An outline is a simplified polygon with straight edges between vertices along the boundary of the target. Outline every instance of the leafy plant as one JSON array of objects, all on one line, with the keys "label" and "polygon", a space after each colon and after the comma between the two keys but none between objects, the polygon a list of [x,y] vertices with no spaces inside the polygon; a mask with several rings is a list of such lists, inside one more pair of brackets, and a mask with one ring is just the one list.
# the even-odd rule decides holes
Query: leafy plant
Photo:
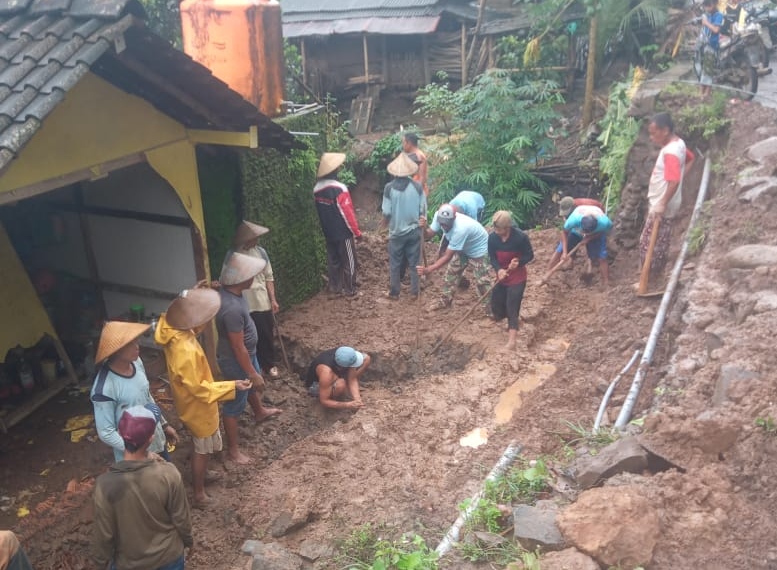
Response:
[{"label": "leafy plant", "polygon": [[462,558],[471,562],[488,561],[501,566],[506,565],[520,558],[524,552],[520,545],[510,540],[505,539],[504,541],[497,543],[492,543],[481,540],[472,534],[472,540],[460,542],[456,547]]},{"label": "leafy plant", "polygon": [[531,173],[531,165],[554,152],[553,141],[548,135],[553,122],[559,117],[553,106],[563,101],[554,82],[539,80],[518,84],[504,70],[489,70],[474,82],[458,91],[458,107],[451,138],[438,150],[442,159],[430,167],[430,178],[434,188],[430,201],[430,209],[436,208],[463,188],[479,191],[485,197],[487,205],[486,217],[498,210],[511,210],[519,223],[527,222],[546,189],[546,185]]},{"label": "leafy plant", "polygon": [[777,424],[772,416],[770,415],[764,417],[756,417],[754,422],[755,426],[762,428],[765,432],[769,434],[773,434],[777,433]]},{"label": "leafy plant", "polygon": [[335,558],[338,567],[353,570],[437,570],[437,561],[439,556],[435,550],[429,548],[423,538],[414,534],[405,534],[396,540],[390,540],[379,537],[379,533],[387,530],[384,526],[367,523],[356,528],[338,544],[338,553]]},{"label": "leafy plant", "polygon": [[402,133],[392,133],[383,137],[376,142],[371,153],[364,164],[379,175],[383,175],[389,162],[391,162],[402,149]]},{"label": "leafy plant", "polygon": [[433,119],[442,124],[444,132],[449,133],[451,128],[453,118],[455,117],[460,105],[460,98],[457,92],[451,91],[448,81],[448,74],[443,71],[437,71],[434,82],[429,84],[419,90],[415,102],[416,109],[413,114],[419,114],[427,118]]},{"label": "leafy plant", "polygon": [[181,27],[181,21],[178,1],[170,0],[140,0],[147,15],[146,19],[150,28],[156,33],[168,41],[177,48],[181,48],[182,44]]},{"label": "leafy plant", "polygon": [[[501,521],[503,514],[494,500],[486,498],[481,498],[467,520],[467,527],[471,530],[483,530],[493,533],[498,533],[502,528]],[[463,512],[470,508],[472,499],[468,498],[458,505],[459,510]]]},{"label": "leafy plant", "polygon": [[[687,85],[671,86],[665,90],[666,94],[683,102],[673,114],[676,129],[685,139],[710,141],[715,135],[724,133],[732,121],[726,117],[726,108],[727,96],[725,92],[719,91],[713,91],[711,99],[706,100],[698,99],[698,94],[693,87]],[[693,104],[688,104],[688,99],[693,100]]]},{"label": "leafy plant", "polygon": [[690,228],[688,236],[688,253],[693,256],[700,252],[707,240],[707,236],[711,228],[711,201],[706,201],[702,208],[701,214],[692,228]]},{"label": "leafy plant", "polygon": [[548,482],[550,475],[546,465],[542,458],[530,463],[525,462],[490,481],[486,482],[484,495],[488,499],[496,503],[510,504],[516,502],[527,503],[531,504],[535,502],[537,495],[549,489]]},{"label": "leafy plant", "polygon": [[[628,110],[630,102],[630,82],[623,82],[614,84],[610,92],[607,111],[600,124],[602,132],[598,139],[601,144],[602,152],[599,167],[602,177],[605,181],[605,187],[602,195],[607,213],[615,211],[619,205],[621,190],[625,182],[628,153],[636,140],[639,133],[640,125],[633,117],[628,116]],[[632,79],[635,74],[632,70]]]}]

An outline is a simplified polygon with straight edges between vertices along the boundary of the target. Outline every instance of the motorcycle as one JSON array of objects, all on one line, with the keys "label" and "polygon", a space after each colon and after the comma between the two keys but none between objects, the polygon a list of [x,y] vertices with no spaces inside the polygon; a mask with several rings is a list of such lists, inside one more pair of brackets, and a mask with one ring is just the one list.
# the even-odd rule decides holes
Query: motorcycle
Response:
[{"label": "motorcycle", "polygon": [[[769,55],[772,45],[767,33],[758,21],[762,11],[746,11],[744,26],[737,22],[730,22],[731,36],[721,35],[719,53],[712,80],[714,84],[728,84],[741,91],[744,99],[749,100],[753,98],[758,88],[759,75],[771,72],[768,68]],[[694,56],[694,70],[698,79],[702,77],[702,65],[705,49],[709,49],[705,37],[700,34]]]}]

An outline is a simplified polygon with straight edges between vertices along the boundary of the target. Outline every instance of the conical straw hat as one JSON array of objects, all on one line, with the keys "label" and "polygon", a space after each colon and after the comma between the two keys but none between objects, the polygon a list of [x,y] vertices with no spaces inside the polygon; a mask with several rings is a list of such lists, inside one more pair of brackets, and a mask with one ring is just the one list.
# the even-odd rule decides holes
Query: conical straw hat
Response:
[{"label": "conical straw hat", "polygon": [[221,302],[218,292],[211,289],[203,288],[182,291],[177,298],[173,300],[166,312],[166,320],[171,327],[180,330],[189,330],[200,326],[210,321],[218,312]]},{"label": "conical straw hat", "polygon": [[406,153],[400,153],[387,167],[387,171],[392,175],[396,177],[408,177],[413,175],[418,171],[419,167]]},{"label": "conical straw hat", "polygon": [[342,153],[324,153],[321,158],[320,164],[317,173],[317,177],[321,178],[337,169],[339,167],[346,161],[346,154]]},{"label": "conical straw hat", "polygon": [[95,360],[96,364],[102,362],[145,332],[150,329],[150,324],[125,322],[121,321],[107,321],[103,327]]},{"label": "conical straw hat", "polygon": [[222,285],[227,286],[237,285],[252,279],[262,271],[266,265],[266,260],[235,252],[233,252],[225,262],[219,280]]},{"label": "conical straw hat", "polygon": [[234,245],[238,246],[257,238],[269,232],[269,229],[263,226],[245,220],[244,219],[237,229],[234,238]]}]

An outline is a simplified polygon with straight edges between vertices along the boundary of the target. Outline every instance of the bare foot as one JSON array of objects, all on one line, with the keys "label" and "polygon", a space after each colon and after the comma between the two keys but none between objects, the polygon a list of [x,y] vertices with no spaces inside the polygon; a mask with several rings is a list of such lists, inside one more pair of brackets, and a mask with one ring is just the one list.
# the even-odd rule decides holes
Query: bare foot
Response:
[{"label": "bare foot", "polygon": [[193,503],[197,504],[198,503],[207,503],[211,501],[211,497],[205,493],[204,492],[200,495],[195,494],[193,498]]},{"label": "bare foot", "polygon": [[273,417],[277,416],[282,413],[282,410],[278,408],[272,408],[262,407],[260,413],[255,416],[255,423],[261,423]]},{"label": "bare foot", "polygon": [[228,456],[230,460],[231,460],[237,464],[242,465],[250,464],[252,461],[250,457],[246,455],[239,451],[233,452],[229,452]]}]

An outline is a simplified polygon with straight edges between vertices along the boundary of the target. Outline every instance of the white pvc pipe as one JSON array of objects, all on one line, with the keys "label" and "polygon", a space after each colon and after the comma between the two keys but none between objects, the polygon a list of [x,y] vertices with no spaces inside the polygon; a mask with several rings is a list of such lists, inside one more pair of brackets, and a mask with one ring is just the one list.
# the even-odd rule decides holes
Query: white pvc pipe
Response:
[{"label": "white pvc pipe", "polygon": [[709,182],[711,163],[710,159],[706,157],[701,183],[693,212],[680,253],[676,261],[647,341],[644,353],[635,375],[632,385],[615,423],[615,427],[621,429],[627,425],[631,417],[632,410],[636,403],[645,377],[650,366],[674,292],[678,284],[689,246],[692,230],[701,214],[703,204],[706,198]]},{"label": "white pvc pipe", "polygon": [[600,426],[607,406],[610,398],[615,388],[622,378],[632,367],[641,353],[641,350],[636,350],[632,357],[626,365],[621,371],[613,380],[608,387],[600,405],[593,427],[594,431],[598,430]]},{"label": "white pvc pipe", "polygon": [[459,539],[461,529],[477,507],[480,500],[484,494],[486,482],[495,480],[499,476],[512,464],[518,454],[521,452],[522,446],[516,442],[511,442],[502,455],[485,480],[482,487],[472,498],[468,506],[456,520],[450,528],[436,549],[440,557],[445,555]]}]

